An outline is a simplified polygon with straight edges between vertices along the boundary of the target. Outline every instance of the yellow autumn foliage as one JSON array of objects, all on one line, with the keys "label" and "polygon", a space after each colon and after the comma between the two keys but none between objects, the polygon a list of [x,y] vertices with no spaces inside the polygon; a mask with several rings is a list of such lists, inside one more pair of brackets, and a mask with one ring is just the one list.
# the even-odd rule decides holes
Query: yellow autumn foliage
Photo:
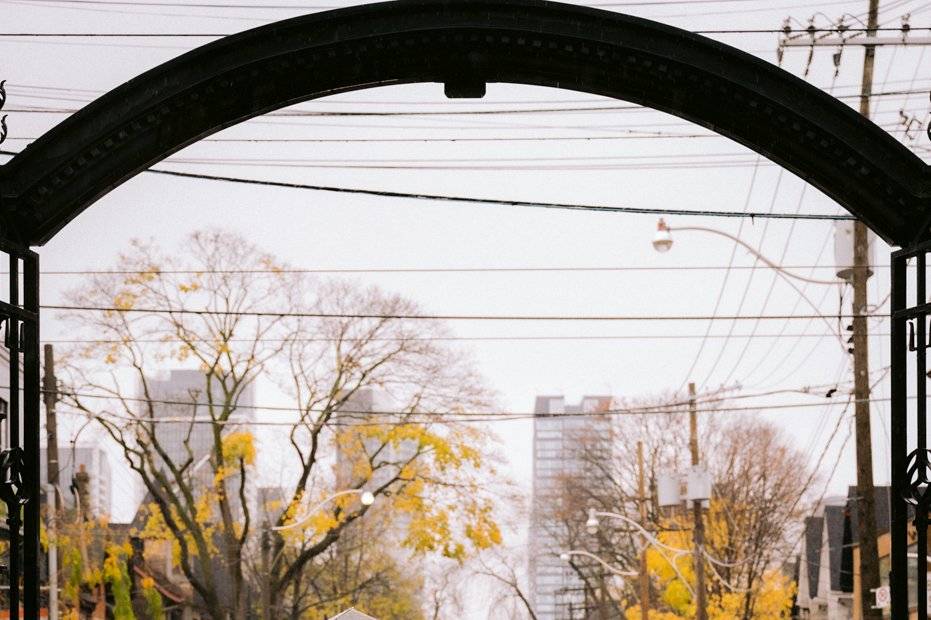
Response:
[{"label": "yellow autumn foliage", "polygon": [[[402,464],[398,473],[400,484],[391,494],[390,510],[405,517],[406,531],[401,544],[416,554],[436,553],[459,562],[465,561],[469,554],[501,544],[502,534],[495,517],[493,504],[476,492],[480,487],[478,472],[483,469],[483,459],[479,446],[480,436],[471,429],[432,427],[425,424],[411,423],[407,424],[381,424],[359,425],[338,434],[337,439],[343,454],[358,455],[349,464],[354,475],[366,479],[372,475],[370,462],[367,457],[366,446],[383,446],[398,453],[414,455]],[[457,485],[443,485],[443,480],[457,479]],[[450,492],[449,488],[457,488],[459,492]]]},{"label": "yellow autumn foliage", "polygon": [[253,435],[249,432],[245,431],[229,433],[222,438],[222,447],[225,463],[238,465],[240,460],[247,465],[251,465],[255,463],[256,452]]},{"label": "yellow autumn foliage", "polygon": [[[693,547],[692,533],[688,519],[669,520],[666,525],[675,531],[662,531],[656,536],[663,545],[682,552],[650,545],[647,550],[647,566],[653,581],[659,585],[661,602],[666,609],[656,611],[656,620],[675,620],[691,618],[695,615],[695,603],[691,594],[696,582],[693,561]],[[753,584],[753,620],[781,620],[789,617],[796,585],[777,569],[766,570]],[[709,620],[728,620],[743,616],[747,593],[736,587],[732,590],[719,582],[712,565],[706,563],[706,581],[709,589],[707,608]],[[718,500],[713,500],[705,516],[705,548],[713,555],[714,550],[727,548],[731,540],[731,530],[725,515],[728,508]],[[626,610],[627,620],[640,619],[639,607]],[[651,609],[650,619],[655,618]]]}]

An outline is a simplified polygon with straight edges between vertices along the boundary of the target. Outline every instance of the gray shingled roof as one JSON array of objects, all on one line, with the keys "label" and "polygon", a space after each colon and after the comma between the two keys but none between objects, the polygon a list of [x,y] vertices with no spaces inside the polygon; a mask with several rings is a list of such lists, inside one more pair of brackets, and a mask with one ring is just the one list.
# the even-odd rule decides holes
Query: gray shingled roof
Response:
[{"label": "gray shingled roof", "polygon": [[846,506],[826,506],[824,510],[824,517],[828,540],[829,571],[830,577],[830,590],[835,591],[842,591],[843,587],[841,580],[842,556],[843,547]]},{"label": "gray shingled roof", "polygon": [[[881,534],[889,531],[890,523],[890,486],[874,486],[875,496],[875,512],[877,528],[877,534]],[[850,515],[851,537],[851,544],[855,544],[859,542],[858,513],[857,508],[858,492],[856,486],[849,486],[848,493],[847,506]]]},{"label": "gray shingled roof", "polygon": [[807,517],[805,521],[805,560],[807,565],[808,577],[808,585],[809,597],[817,597],[819,580],[820,553],[823,531],[823,517]]},{"label": "gray shingled roof", "polygon": [[360,612],[354,608],[350,608],[333,617],[333,620],[377,620],[376,618]]}]

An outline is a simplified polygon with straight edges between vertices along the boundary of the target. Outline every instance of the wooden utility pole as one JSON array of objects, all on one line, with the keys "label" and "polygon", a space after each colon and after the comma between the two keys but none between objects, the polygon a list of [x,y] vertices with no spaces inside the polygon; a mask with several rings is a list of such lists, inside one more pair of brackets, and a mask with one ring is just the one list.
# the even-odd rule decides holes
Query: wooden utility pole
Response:
[{"label": "wooden utility pole", "polygon": [[[640,598],[641,620],[649,620],[650,595],[648,567],[647,564],[647,545],[644,545],[640,559]],[[640,515],[640,523],[642,527],[646,528],[647,522],[647,502],[644,467],[643,441],[638,441],[637,446],[638,468],[638,491]]]},{"label": "wooden utility pole", "polygon": [[[852,273],[853,301],[853,354],[856,444],[858,537],[860,553],[861,610],[864,620],[881,619],[882,611],[873,609],[872,591],[880,586],[872,455],[869,360],[867,309],[867,283],[870,273],[870,258],[868,228],[860,220],[854,223],[854,261]],[[861,86],[860,113],[869,119],[875,55],[875,47],[867,45],[864,49],[864,60]],[[875,37],[878,24],[879,0],[869,0],[868,19],[866,37]]]},{"label": "wooden utility pole", "polygon": [[[703,553],[704,539],[704,531],[702,513],[702,500],[694,500],[693,507],[694,528],[693,533],[694,550],[693,555],[696,580],[696,620],[707,620],[706,598]],[[691,464],[694,469],[700,464],[698,440],[696,403],[695,401],[696,391],[694,383],[689,383],[688,387],[689,397],[689,419]]]},{"label": "wooden utility pole", "polygon": [[[57,431],[56,406],[58,401],[57,380],[55,373],[53,344],[44,344],[44,353],[43,396],[46,412],[47,446],[47,482],[58,494],[58,488],[60,468],[59,461]],[[54,505],[50,500],[49,505]]]}]

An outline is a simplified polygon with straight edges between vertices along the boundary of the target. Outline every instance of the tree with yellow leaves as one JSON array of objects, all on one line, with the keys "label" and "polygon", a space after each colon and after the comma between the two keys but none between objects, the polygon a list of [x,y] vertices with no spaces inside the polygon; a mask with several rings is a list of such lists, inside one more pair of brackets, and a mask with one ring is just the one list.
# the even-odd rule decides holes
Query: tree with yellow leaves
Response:
[{"label": "tree with yellow leaves", "polygon": [[[145,536],[170,543],[175,562],[195,592],[202,612],[211,617],[241,619],[256,611],[266,618],[304,617],[325,599],[358,601],[367,586],[347,585],[345,591],[323,593],[321,570],[358,525],[380,512],[397,536],[397,546],[378,562],[375,571],[399,581],[410,576],[397,569],[405,554],[436,554],[457,561],[500,542],[491,481],[496,480],[487,434],[468,424],[469,414],[489,407],[489,394],[467,360],[439,344],[446,332],[438,322],[405,319],[421,313],[413,303],[395,295],[342,282],[314,282],[233,234],[211,231],[192,234],[184,253],[168,254],[151,244],[135,242],[112,272],[92,276],[69,296],[73,305],[97,309],[68,315],[77,332],[94,334],[93,340],[66,355],[68,382],[62,396],[71,407],[100,423],[121,448],[129,466],[141,479],[151,501]],[[255,414],[274,418],[283,431],[272,439],[274,456],[284,459],[289,479],[279,511],[257,511],[249,491],[260,481],[261,444],[251,426],[243,423],[244,397],[260,377],[276,381],[292,406]],[[187,397],[166,402],[153,390],[152,378],[169,364],[198,370],[204,386]],[[182,427],[183,458],[174,458],[159,425]],[[379,393],[387,404],[384,411],[357,405],[362,394]],[[361,503],[357,494],[332,495],[343,490],[364,490],[379,498],[374,508]],[[192,438],[200,425],[210,428],[210,444],[203,452]]]},{"label": "tree with yellow leaves", "polygon": [[[805,460],[772,424],[749,415],[741,419],[722,421],[713,412],[704,414],[700,422],[702,458],[714,481],[713,498],[704,515],[706,555],[704,562],[709,617],[718,619],[769,620],[788,617],[795,586],[781,571],[785,562],[790,559],[800,523],[808,507],[806,499],[815,474],[805,466]],[[654,489],[657,474],[688,469],[687,411],[673,395],[660,399],[662,407],[651,401],[627,404],[631,406],[653,405],[654,410],[638,416],[616,416],[606,433],[597,437],[578,437],[579,457],[586,471],[580,479],[566,478],[562,496],[553,505],[551,519],[562,525],[560,532],[565,549],[583,549],[599,557],[620,570],[637,575],[646,538],[636,529],[619,520],[603,519],[597,535],[590,534],[585,527],[588,508],[618,513],[640,523],[636,442],[643,441],[646,464],[647,489]],[[648,546],[652,615],[664,619],[695,617],[694,557],[691,510],[659,508],[654,492],[648,492],[646,528],[668,547]],[[630,578],[609,589],[609,607],[639,620],[639,586],[637,578]],[[602,567],[583,557],[572,557],[569,562],[593,600],[600,594]],[[597,447],[611,444],[610,457]]]},{"label": "tree with yellow leaves", "polygon": [[[715,556],[734,557],[729,551],[734,545],[734,535],[729,522],[727,499],[714,498],[705,518],[707,536],[704,561],[707,578],[707,612],[709,620],[731,620],[737,618],[749,618],[755,620],[782,620],[790,617],[796,587],[789,577],[781,571],[781,566],[768,566],[747,588],[739,584],[745,567],[754,563],[752,558],[742,558],[735,561],[724,561]],[[648,569],[659,596],[657,617],[666,620],[691,618],[695,616],[695,551],[688,517],[678,516],[665,520],[657,539],[664,546],[652,545],[647,548]],[[640,604],[627,608],[626,616],[629,620],[640,620]]]}]

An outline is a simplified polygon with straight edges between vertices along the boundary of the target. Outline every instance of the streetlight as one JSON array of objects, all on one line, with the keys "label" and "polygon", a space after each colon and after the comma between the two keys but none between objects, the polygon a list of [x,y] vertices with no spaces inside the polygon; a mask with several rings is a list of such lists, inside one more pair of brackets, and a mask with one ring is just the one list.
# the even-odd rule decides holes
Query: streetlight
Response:
[{"label": "streetlight", "polygon": [[838,285],[843,283],[839,280],[823,280],[799,275],[787,270],[763,255],[757,250],[739,238],[729,233],[711,228],[694,226],[690,227],[670,227],[661,217],[657,224],[657,231],[652,242],[654,248],[657,252],[664,253],[668,252],[673,244],[672,232],[704,232],[724,237],[733,241],[745,249],[758,260],[775,271],[813,310],[829,328],[831,334],[835,336],[842,347],[847,348],[841,335],[834,331],[834,326],[818,307],[793,280],[822,285]]},{"label": "streetlight", "polygon": [[661,217],[657,224],[657,231],[652,242],[654,249],[661,253],[666,253],[672,248],[673,242],[672,232],[703,232],[718,235],[730,239],[745,249],[756,258],[769,267],[786,277],[809,283],[825,285],[836,285],[842,283],[838,280],[826,280],[810,278],[796,274],[785,269],[763,255],[757,250],[738,237],[724,231],[705,227],[670,227]]},{"label": "streetlight", "polygon": [[657,224],[657,232],[653,240],[653,246],[655,250],[661,253],[669,252],[673,244],[672,236],[669,228],[663,218],[660,218]]},{"label": "streetlight", "polygon": [[[677,566],[675,560],[678,556],[689,553],[689,549],[681,549],[664,544],[637,522],[623,515],[611,512],[598,511],[594,508],[590,508],[586,528],[592,534],[597,533],[600,526],[599,516],[622,521],[631,526],[651,545],[657,548],[657,553],[670,565],[692,597],[697,595]],[[672,553],[672,557],[667,556],[664,550]]]},{"label": "streetlight", "polygon": [[360,501],[363,506],[371,506],[375,500],[375,496],[369,491],[361,489],[349,489],[334,494],[321,501],[311,509],[306,512],[303,517],[290,524],[282,525],[270,528],[275,531],[283,531],[298,528],[304,526],[323,506],[337,498],[347,495],[360,495]]}]

